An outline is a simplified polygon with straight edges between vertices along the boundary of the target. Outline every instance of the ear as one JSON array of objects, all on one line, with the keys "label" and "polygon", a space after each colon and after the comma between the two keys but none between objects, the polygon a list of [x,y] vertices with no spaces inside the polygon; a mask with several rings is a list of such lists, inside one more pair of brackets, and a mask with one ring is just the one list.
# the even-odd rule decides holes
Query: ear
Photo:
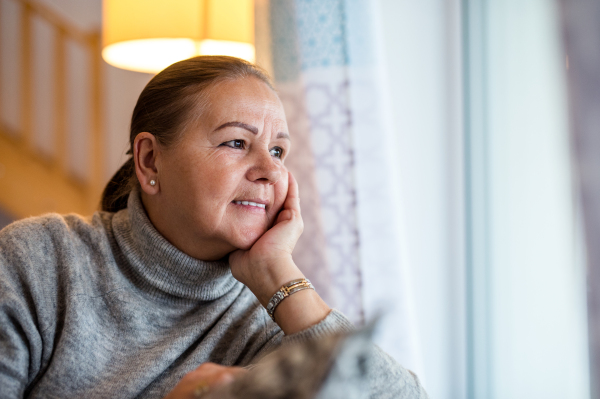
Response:
[{"label": "ear", "polygon": [[[160,150],[155,136],[148,132],[141,132],[135,137],[133,148],[133,157],[135,164],[135,169],[136,175],[140,183],[141,188],[146,194],[153,195],[157,194],[160,190],[160,182],[158,178],[158,158],[160,155]],[[155,185],[151,185],[151,181],[154,181]]]}]

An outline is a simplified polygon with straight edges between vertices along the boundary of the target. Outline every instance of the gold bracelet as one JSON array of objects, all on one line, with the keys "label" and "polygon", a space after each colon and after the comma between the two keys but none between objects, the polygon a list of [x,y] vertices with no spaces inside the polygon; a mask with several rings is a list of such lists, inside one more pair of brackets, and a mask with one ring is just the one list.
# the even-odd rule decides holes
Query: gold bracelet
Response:
[{"label": "gold bracelet", "polygon": [[302,290],[307,289],[315,289],[308,279],[297,279],[299,280],[294,280],[287,284],[281,287],[271,298],[269,302],[266,307],[267,312],[273,321],[275,321],[274,316],[274,312],[276,308],[282,300],[291,295]]}]

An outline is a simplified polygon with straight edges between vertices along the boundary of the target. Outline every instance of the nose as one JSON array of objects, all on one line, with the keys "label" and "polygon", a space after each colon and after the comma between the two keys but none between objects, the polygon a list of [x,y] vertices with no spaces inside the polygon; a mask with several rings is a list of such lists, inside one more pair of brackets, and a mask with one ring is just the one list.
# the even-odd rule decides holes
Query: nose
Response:
[{"label": "nose", "polygon": [[255,155],[251,166],[248,170],[247,175],[248,180],[259,183],[270,184],[275,184],[280,179],[282,174],[281,170],[282,166],[274,159],[268,151],[261,151],[261,153]]}]

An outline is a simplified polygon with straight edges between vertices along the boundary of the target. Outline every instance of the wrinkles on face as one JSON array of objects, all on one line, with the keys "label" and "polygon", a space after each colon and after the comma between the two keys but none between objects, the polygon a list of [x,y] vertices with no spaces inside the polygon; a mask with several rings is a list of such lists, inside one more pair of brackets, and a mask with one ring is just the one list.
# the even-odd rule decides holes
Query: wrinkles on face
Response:
[{"label": "wrinkles on face", "polygon": [[[176,208],[172,209],[173,220],[201,245],[208,242],[226,249],[249,248],[273,223],[287,195],[287,171],[283,162],[291,147],[290,140],[278,136],[288,132],[283,108],[276,94],[262,82],[253,77],[218,84],[208,96],[208,106],[196,125],[184,133],[181,141],[163,152],[159,178],[164,196],[163,204],[176,203]],[[260,200],[269,203],[263,211],[256,207],[240,206],[234,200]],[[239,122],[256,128],[256,133],[239,126],[218,127],[231,122]],[[284,151],[281,159],[270,153],[272,147],[280,147]]]}]

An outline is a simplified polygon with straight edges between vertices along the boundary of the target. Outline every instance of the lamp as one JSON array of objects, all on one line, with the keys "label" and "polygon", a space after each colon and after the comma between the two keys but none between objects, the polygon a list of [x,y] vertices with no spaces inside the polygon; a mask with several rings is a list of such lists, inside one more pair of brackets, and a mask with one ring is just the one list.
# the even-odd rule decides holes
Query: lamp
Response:
[{"label": "lamp", "polygon": [[102,36],[103,44],[102,57],[107,63],[120,68],[143,72],[156,73],[175,62],[198,55],[228,55],[254,62],[255,55],[254,42],[254,0],[103,0],[103,29]]}]

